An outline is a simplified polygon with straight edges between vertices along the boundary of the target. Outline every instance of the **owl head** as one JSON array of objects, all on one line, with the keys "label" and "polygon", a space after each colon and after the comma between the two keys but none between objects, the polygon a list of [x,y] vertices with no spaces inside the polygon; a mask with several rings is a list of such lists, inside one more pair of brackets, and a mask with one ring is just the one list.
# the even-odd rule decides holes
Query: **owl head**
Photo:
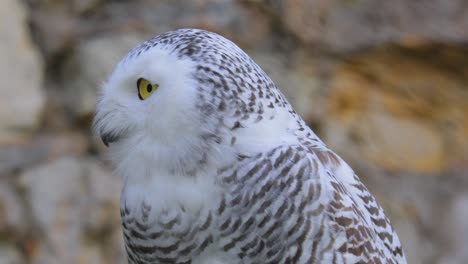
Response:
[{"label": "owl head", "polygon": [[289,137],[284,136],[299,128],[302,122],[264,71],[244,52],[232,42],[215,33],[196,29],[182,29],[162,34],[141,44],[129,52],[117,66],[103,86],[94,121],[94,129],[110,149],[111,159],[118,165],[136,157],[143,163],[150,163],[176,170],[182,168],[189,170],[209,161],[214,155],[217,160],[223,160],[223,156],[248,155],[253,154],[259,148],[266,148],[280,143]]}]

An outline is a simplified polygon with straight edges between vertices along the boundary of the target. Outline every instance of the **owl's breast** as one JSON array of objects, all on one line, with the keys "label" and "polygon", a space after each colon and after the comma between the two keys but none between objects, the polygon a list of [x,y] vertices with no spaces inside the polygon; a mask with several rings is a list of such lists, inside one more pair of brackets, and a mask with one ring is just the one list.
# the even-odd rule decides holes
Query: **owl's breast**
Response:
[{"label": "owl's breast", "polygon": [[217,187],[213,182],[200,178],[167,178],[151,179],[144,184],[133,183],[125,185],[121,198],[121,215],[125,242],[130,261],[137,263],[142,260],[146,263],[185,263],[204,252],[212,243],[215,238],[214,233],[216,218],[214,212],[219,202]]},{"label": "owl's breast", "polygon": [[211,210],[203,208],[196,212],[188,211],[182,206],[161,210],[156,214],[152,214],[152,206],[143,202],[139,208],[130,209],[126,207],[121,208],[122,223],[124,231],[124,237],[126,245],[126,249],[130,259],[137,263],[142,260],[146,263],[185,263],[204,252],[208,246],[212,244],[214,238],[213,235],[214,217]]}]

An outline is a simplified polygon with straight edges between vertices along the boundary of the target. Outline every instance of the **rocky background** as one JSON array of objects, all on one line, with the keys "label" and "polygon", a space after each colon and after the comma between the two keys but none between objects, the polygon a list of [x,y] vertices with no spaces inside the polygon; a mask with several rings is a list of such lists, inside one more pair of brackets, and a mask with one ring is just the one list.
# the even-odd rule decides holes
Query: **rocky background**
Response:
[{"label": "rocky background", "polygon": [[105,159],[105,147],[89,132],[98,88],[121,57],[137,43],[168,30],[183,27],[194,27],[208,29],[222,34],[240,45],[268,72],[298,111],[327,143],[353,166],[384,207],[399,233],[410,263],[468,263],[468,4],[462,0],[379,1],[375,0],[252,0],[237,1],[221,0],[114,1],[104,0],[1,0],[0,8],[0,264],[45,263],[126,263],[122,242],[118,209],[120,179],[113,175]]}]

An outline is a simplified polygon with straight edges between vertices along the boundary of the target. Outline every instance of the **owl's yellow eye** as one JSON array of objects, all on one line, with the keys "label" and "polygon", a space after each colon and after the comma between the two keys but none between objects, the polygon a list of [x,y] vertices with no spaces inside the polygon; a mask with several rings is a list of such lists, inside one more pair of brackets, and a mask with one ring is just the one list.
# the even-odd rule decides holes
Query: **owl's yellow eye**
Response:
[{"label": "owl's yellow eye", "polygon": [[137,81],[137,84],[138,96],[140,100],[144,100],[148,98],[158,87],[158,85],[156,84],[152,84],[147,80],[143,78],[139,78]]}]

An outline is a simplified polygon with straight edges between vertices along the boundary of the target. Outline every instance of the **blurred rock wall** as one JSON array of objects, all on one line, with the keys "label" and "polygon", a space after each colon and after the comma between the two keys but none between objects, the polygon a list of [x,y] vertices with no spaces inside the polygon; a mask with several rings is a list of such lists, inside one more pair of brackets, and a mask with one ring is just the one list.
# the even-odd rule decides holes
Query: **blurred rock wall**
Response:
[{"label": "blurred rock wall", "polygon": [[218,0],[174,1],[42,0],[2,0],[0,4],[0,167],[0,264],[45,263],[126,263],[122,242],[118,210],[120,179],[112,174],[105,158],[105,148],[92,134],[90,129],[98,88],[122,56],[137,43],[168,30],[184,27],[204,28],[222,34],[240,45],[262,66],[320,137],[353,166],[387,211],[400,235],[410,263],[465,263],[468,257],[468,93],[468,5],[462,0],[381,1],[373,0],[300,0],[240,1]]}]

